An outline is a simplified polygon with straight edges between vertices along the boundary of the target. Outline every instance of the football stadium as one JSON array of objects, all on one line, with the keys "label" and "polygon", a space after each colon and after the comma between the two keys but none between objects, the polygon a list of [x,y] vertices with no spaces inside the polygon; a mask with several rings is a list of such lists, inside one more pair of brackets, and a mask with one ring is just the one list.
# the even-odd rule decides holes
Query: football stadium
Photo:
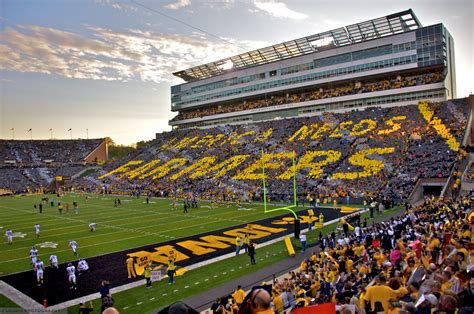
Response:
[{"label": "football stadium", "polygon": [[457,98],[454,40],[443,23],[424,26],[411,9],[216,60],[172,73],[183,83],[171,85],[171,131],[156,134],[156,138],[119,158],[109,159],[110,138],[55,140],[0,140],[0,230],[4,236],[0,248],[0,313],[90,313],[350,313],[473,313],[474,255],[472,242],[474,174],[474,96]]}]

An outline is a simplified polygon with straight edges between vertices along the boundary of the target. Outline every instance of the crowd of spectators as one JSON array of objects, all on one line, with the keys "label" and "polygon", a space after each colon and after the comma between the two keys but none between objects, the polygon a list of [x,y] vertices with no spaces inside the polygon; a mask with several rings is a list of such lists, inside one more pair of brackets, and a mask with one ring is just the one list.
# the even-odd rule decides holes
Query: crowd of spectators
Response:
[{"label": "crowd of spectators", "polygon": [[271,305],[269,297],[266,306],[276,313],[282,313],[286,310],[331,302],[335,302],[338,306],[339,313],[457,313],[461,314],[474,312],[474,252],[471,248],[471,226],[473,222],[471,203],[469,199],[455,200],[425,199],[424,204],[409,209],[400,216],[373,225],[357,224],[352,232],[338,236],[331,234],[330,238],[334,237],[334,241],[328,241],[320,235],[319,252],[315,250],[310,258],[303,260],[298,270],[290,272],[286,278],[272,282]]},{"label": "crowd of spectators", "polygon": [[465,180],[471,183],[474,182],[474,163],[471,163],[466,172]]},{"label": "crowd of spectators", "polygon": [[[321,198],[363,198],[374,196],[390,199],[406,199],[419,178],[447,178],[458,155],[448,147],[444,139],[424,119],[416,105],[407,106],[386,108],[372,107],[362,111],[353,111],[342,113],[325,113],[320,116],[288,119],[233,126],[221,126],[209,129],[199,129],[177,130],[165,133],[145,147],[114,163],[107,165],[100,174],[104,174],[131,160],[143,160],[143,164],[151,160],[159,159],[162,163],[179,156],[189,160],[188,165],[206,156],[217,156],[219,162],[241,154],[254,156],[220,178],[212,179],[207,176],[191,180],[186,178],[170,180],[166,177],[153,180],[151,176],[143,179],[117,175],[112,175],[100,181],[109,192],[131,194],[135,193],[152,194],[159,196],[173,196],[180,192],[185,193],[192,191],[202,198],[222,198],[234,193],[244,200],[258,199],[261,195],[261,181],[233,179],[234,175],[245,168],[254,159],[261,155],[262,150],[273,153],[295,150],[297,158],[312,150],[335,150],[341,152],[341,158],[337,161],[324,166],[322,177],[309,179],[306,177],[308,169],[302,169],[297,175],[297,191],[299,198],[304,199],[308,193]],[[396,152],[372,157],[384,163],[384,169],[373,176],[351,180],[332,178],[334,172],[349,172],[362,170],[349,162],[349,157],[361,150],[375,147],[394,147]],[[459,142],[466,127],[467,104],[464,99],[453,103],[429,104],[435,115],[441,117]],[[267,173],[267,195],[273,200],[285,200],[290,196],[292,189],[290,181],[275,179],[278,173],[291,167],[291,160],[284,160],[281,168],[277,170],[269,169]],[[329,122],[333,128],[319,139],[287,140],[304,125],[309,126],[315,124],[320,126]],[[226,135],[221,141],[209,147],[207,145],[187,146],[177,148],[173,145],[185,138],[201,137],[218,134]],[[350,136],[351,127],[364,119],[376,120],[377,128],[360,136]],[[379,133],[380,130],[391,128],[383,123],[394,116],[406,116],[398,122],[402,126],[388,135]],[[328,136],[340,122],[353,121],[352,126],[342,132],[342,137],[332,137]],[[251,131],[255,134],[238,139],[233,143],[224,140],[234,134],[243,134]],[[263,141],[257,141],[258,136],[272,128],[272,134]]]},{"label": "crowd of spectators", "polygon": [[215,105],[208,107],[195,109],[187,111],[181,111],[172,121],[184,120],[218,114],[227,113],[292,103],[298,103],[307,101],[323,99],[378,91],[435,83],[443,81],[444,78],[441,72],[430,72],[428,73],[413,75],[401,75],[389,77],[384,79],[370,80],[353,83],[337,86],[319,87],[311,91],[295,92],[270,96],[262,99],[249,100],[224,104]]},{"label": "crowd of spectators", "polygon": [[92,139],[88,140],[0,140],[0,165],[3,165],[5,161],[14,161],[17,165],[26,166],[33,166],[42,165],[46,162],[63,163],[61,164],[72,163],[78,163],[83,162],[85,157],[89,154],[103,142],[103,139]]},{"label": "crowd of spectators", "polygon": [[0,140],[0,187],[10,190],[16,193],[30,192],[34,192],[44,188],[49,188],[49,186],[56,176],[72,176],[78,173],[84,169],[84,158],[100,145],[104,141],[101,139],[93,139],[89,140]]}]

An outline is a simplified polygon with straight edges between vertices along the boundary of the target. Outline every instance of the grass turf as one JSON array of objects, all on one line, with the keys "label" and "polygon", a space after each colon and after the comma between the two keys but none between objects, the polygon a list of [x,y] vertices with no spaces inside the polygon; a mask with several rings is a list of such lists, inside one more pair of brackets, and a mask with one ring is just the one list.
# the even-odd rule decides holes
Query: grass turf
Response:
[{"label": "grass turf", "polygon": [[[250,273],[266,267],[289,257],[283,242],[280,242],[257,249],[257,264],[252,266],[246,265],[250,262],[248,256],[242,255],[221,261],[189,271],[182,276],[176,278],[176,282],[172,285],[168,285],[166,280],[157,283],[153,283],[153,287],[148,289],[143,286],[124,291],[113,295],[115,302],[115,307],[122,313],[148,313],[189,297],[207,291],[227,282],[235,280]],[[381,216],[375,218],[375,221],[380,221],[400,211],[400,207],[385,211]],[[306,234],[308,243],[316,242],[319,229],[314,229]],[[334,224],[323,227],[322,231],[325,235],[335,229],[337,224]],[[299,241],[292,239],[293,244],[298,253],[301,249]],[[68,313],[77,313],[79,306],[75,306],[68,309]],[[93,300],[94,308],[100,308],[101,303],[99,299]],[[362,219],[370,215],[367,213],[362,213]],[[223,295],[233,291],[222,291]],[[203,300],[204,303],[211,300]]]},{"label": "grass turf", "polygon": [[[29,252],[33,244],[37,246],[39,256],[48,266],[51,253],[57,255],[60,263],[76,260],[68,244],[71,238],[78,243],[78,253],[82,258],[86,258],[183,237],[283,214],[281,210],[264,215],[260,205],[246,204],[241,205],[248,210],[240,210],[234,204],[229,207],[222,205],[213,209],[209,208],[209,203],[201,203],[199,209],[190,209],[188,214],[184,214],[181,202],[176,210],[172,209],[170,200],[152,198],[150,204],[146,204],[144,198],[119,197],[122,201],[122,206],[115,209],[112,196],[94,196],[89,199],[73,194],[61,198],[63,204],[69,203],[69,215],[64,212],[60,215],[56,206],[52,207],[48,204],[43,206],[42,215],[33,206],[41,201],[40,195],[0,198],[0,232],[4,233],[7,228],[22,233],[25,237],[13,237],[13,245],[8,245],[5,236],[0,244],[0,276],[31,269]],[[56,248],[41,248],[40,243],[49,242],[59,244]],[[79,213],[75,215],[72,207],[73,200],[79,202]],[[40,238],[36,239],[34,228],[35,223],[40,224]],[[91,222],[97,223],[97,230],[93,233],[89,231],[88,226]]]},{"label": "grass turf", "polygon": [[0,295],[0,313],[4,313],[1,311],[4,310],[6,308],[18,308],[19,306],[15,303],[9,299],[5,296],[1,294]]}]

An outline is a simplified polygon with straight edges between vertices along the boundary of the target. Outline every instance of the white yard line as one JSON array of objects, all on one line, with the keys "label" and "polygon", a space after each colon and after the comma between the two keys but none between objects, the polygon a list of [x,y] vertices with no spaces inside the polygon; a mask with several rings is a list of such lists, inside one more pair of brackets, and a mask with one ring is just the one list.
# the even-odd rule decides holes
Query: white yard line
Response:
[{"label": "white yard line", "polygon": [[[100,297],[98,293],[94,293],[74,300],[70,300],[66,302],[49,307],[48,310],[58,310],[65,309],[78,304],[81,300],[88,301],[94,300]],[[199,263],[188,266],[185,267],[188,271],[217,262],[222,260],[231,258],[235,256],[235,251],[227,254],[210,259]],[[141,280],[110,289],[112,294],[131,289],[136,287],[145,285],[146,281],[143,279]],[[285,235],[260,244],[259,243],[259,248],[267,246],[274,243],[282,241],[286,235]],[[325,222],[324,226],[338,222],[339,218],[333,220]],[[300,231],[308,232],[307,228]],[[218,277],[215,274],[214,277]],[[163,294],[164,297],[167,294]],[[363,211],[359,211],[362,213]]]}]

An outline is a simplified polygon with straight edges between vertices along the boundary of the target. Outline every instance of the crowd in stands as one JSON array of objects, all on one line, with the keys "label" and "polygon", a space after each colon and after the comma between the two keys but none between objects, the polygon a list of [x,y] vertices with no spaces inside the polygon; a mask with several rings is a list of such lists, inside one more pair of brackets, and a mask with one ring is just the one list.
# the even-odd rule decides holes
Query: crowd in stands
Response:
[{"label": "crowd in stands", "polygon": [[84,162],[84,158],[88,155],[102,143],[104,139],[93,139],[89,140],[0,140],[0,187],[10,190],[16,193],[30,192],[34,192],[42,188],[47,188],[56,176],[71,176],[76,174],[85,169]]},{"label": "crowd in stands", "polygon": [[474,163],[471,163],[466,173],[465,180],[471,183],[472,182],[474,182]]},{"label": "crowd in stands", "polygon": [[[470,199],[453,200],[428,199],[420,206],[409,208],[401,215],[373,225],[359,224],[355,225],[354,232],[344,232],[338,236],[334,233],[325,238],[320,235],[319,252],[315,250],[310,258],[303,260],[298,270],[290,272],[286,278],[272,282],[271,296],[263,307],[276,313],[282,313],[287,310],[332,302],[337,303],[339,313],[453,313],[465,314],[474,312],[474,254],[471,243],[471,225],[474,221]],[[237,290],[233,295],[236,299],[234,303],[243,302]],[[227,313],[242,313],[235,307],[228,309]],[[221,306],[213,313],[224,313],[225,309]],[[247,304],[241,304],[240,308],[245,308]],[[313,311],[317,313],[319,308],[315,307]]]},{"label": "crowd in stands", "polygon": [[88,140],[0,140],[0,160],[2,165],[5,160],[10,161],[14,161],[18,165],[29,166],[42,165],[46,162],[63,163],[79,163],[83,162],[85,157],[89,154],[103,142],[103,139],[92,139]]},{"label": "crowd in stands", "polygon": [[335,87],[331,86],[318,88],[311,91],[289,93],[271,96],[267,98],[243,101],[217,105],[180,112],[172,121],[184,120],[218,114],[228,113],[291,103],[298,103],[308,101],[372,92],[435,83],[445,80],[441,72],[431,72],[429,73],[415,75],[395,76],[384,79],[380,79],[347,84]]},{"label": "crowd in stands", "polygon": [[[297,186],[299,198],[304,198],[310,192],[314,197],[329,198],[345,197],[362,198],[373,196],[389,199],[406,199],[419,178],[447,178],[459,154],[448,147],[445,140],[425,121],[416,105],[386,108],[372,107],[362,111],[354,111],[342,113],[325,113],[320,116],[280,120],[233,126],[221,126],[209,129],[197,129],[177,130],[160,135],[159,138],[140,150],[132,153],[124,159],[106,166],[100,174],[104,174],[131,160],[143,160],[144,164],[151,160],[167,161],[173,158],[182,157],[189,160],[188,165],[206,156],[217,156],[220,162],[240,154],[247,154],[251,156],[261,156],[262,151],[276,153],[295,150],[297,158],[310,150],[335,150],[341,153],[340,159],[323,167],[323,174],[318,178],[307,179],[307,169],[302,169],[297,175]],[[220,178],[212,179],[207,176],[191,180],[184,177],[176,180],[170,180],[166,177],[159,179],[148,177],[143,179],[117,175],[112,175],[100,180],[109,192],[130,194],[134,193],[149,194],[160,196],[175,196],[178,192],[186,193],[190,191],[197,194],[199,198],[221,199],[235,193],[243,200],[258,199],[261,195],[261,180],[237,180],[232,177],[247,167],[248,163],[243,163]],[[378,173],[369,177],[350,180],[333,178],[332,174],[336,172],[360,171],[361,167],[355,167],[348,159],[359,151],[375,147],[394,147],[394,153],[380,155],[372,158],[384,162],[384,169]],[[430,104],[435,116],[443,117],[451,132],[459,142],[466,127],[467,101],[461,100],[454,103]],[[206,145],[188,146],[177,148],[170,144],[185,138],[225,135],[224,139],[233,134],[242,134],[253,131],[255,135],[239,138],[235,143],[222,141],[210,147]],[[275,178],[280,170],[269,170],[267,176],[268,197],[272,200],[286,200],[293,190],[290,180],[279,180]],[[364,119],[376,120],[377,126],[374,130],[358,136],[350,136],[351,127],[342,131],[341,137],[332,137],[328,136],[340,122],[353,121],[352,126]],[[333,127],[327,134],[315,139],[297,140],[289,141],[290,137],[304,125],[316,124],[320,126],[329,122]],[[378,133],[383,129],[389,128],[384,122],[395,116],[406,116],[399,122],[401,127],[387,135]],[[257,135],[271,129],[272,133],[263,141],[256,141]],[[291,160],[284,160],[282,169],[291,168]]]}]

